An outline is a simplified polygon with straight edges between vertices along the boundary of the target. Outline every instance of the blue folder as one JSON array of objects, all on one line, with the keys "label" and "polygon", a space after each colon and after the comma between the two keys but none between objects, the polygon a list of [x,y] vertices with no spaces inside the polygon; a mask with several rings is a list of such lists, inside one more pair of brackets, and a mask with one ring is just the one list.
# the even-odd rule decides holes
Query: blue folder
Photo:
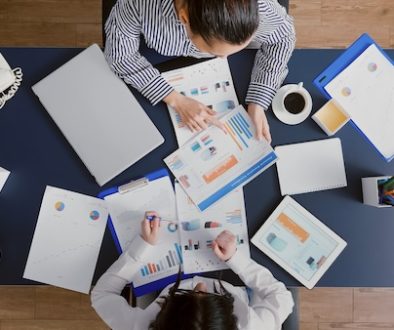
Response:
[{"label": "blue folder", "polygon": [[[321,73],[313,80],[314,84],[319,90],[327,99],[331,99],[331,96],[325,91],[324,87],[357,58],[361,54],[371,45],[374,44],[390,62],[394,64],[394,59],[391,59],[377,43],[365,32],[332,63]],[[369,139],[358,127],[351,119],[350,122],[355,129],[371,144],[374,146],[376,151],[382,156],[385,161],[389,162],[394,159],[394,155],[388,158],[385,158]]]},{"label": "blue folder", "polygon": [[[133,291],[134,295],[138,297],[154,291],[158,291],[163,289],[168,285],[175,282],[179,274],[175,274],[159,280],[154,281],[144,285],[137,287],[133,287]],[[114,240],[115,245],[119,253],[122,254],[123,252],[121,248],[120,243],[115,230],[111,217],[109,215],[107,224],[112,236]],[[164,177],[169,175],[168,171],[164,168],[153,172],[148,174],[144,178],[149,180],[150,182]],[[117,186],[105,190],[99,193],[98,197],[102,199],[107,196],[118,193],[121,186]],[[187,275],[182,274],[182,278],[188,278],[194,276],[193,274]]]}]

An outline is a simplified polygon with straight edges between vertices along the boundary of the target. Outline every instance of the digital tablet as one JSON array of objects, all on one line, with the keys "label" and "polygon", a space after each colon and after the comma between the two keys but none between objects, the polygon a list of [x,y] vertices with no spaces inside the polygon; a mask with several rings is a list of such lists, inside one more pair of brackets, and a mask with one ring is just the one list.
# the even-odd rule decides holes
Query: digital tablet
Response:
[{"label": "digital tablet", "polygon": [[311,290],[346,246],[346,242],[293,199],[287,195],[253,237],[251,242],[258,248],[293,276],[307,288]]}]

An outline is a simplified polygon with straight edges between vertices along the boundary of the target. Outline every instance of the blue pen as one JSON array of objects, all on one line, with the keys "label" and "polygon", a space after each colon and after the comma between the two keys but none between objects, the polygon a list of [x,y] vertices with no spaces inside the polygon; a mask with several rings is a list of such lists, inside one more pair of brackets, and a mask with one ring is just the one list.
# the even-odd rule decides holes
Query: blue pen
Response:
[{"label": "blue pen", "polygon": [[174,223],[174,221],[163,219],[160,217],[152,216],[148,216],[145,218],[149,221],[153,221],[155,217],[159,219],[161,223],[162,222],[165,222]]},{"label": "blue pen", "polygon": [[158,218],[160,220],[162,219],[160,217],[152,216],[147,216],[146,219],[150,221],[153,221],[155,219],[153,218]]}]

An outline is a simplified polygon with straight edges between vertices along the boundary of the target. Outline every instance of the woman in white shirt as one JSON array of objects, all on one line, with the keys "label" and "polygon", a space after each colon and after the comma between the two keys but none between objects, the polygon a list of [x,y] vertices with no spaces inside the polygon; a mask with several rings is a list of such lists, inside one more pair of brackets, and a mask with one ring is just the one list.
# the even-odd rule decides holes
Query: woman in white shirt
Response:
[{"label": "woman in white shirt", "polygon": [[226,282],[197,276],[191,279],[176,282],[163,290],[159,298],[145,309],[132,308],[120,294],[124,287],[133,280],[134,276],[147,258],[154,253],[154,246],[157,242],[159,233],[160,217],[156,212],[146,212],[145,218],[141,223],[141,235],[136,236],[127,250],[119,258],[102,276],[97,283],[91,294],[92,305],[103,320],[114,330],[127,329],[140,330],[144,329],[201,330],[240,329],[263,330],[271,330],[281,329],[281,325],[291,312],[294,304],[291,294],[281,282],[277,281],[267,269],[240,253],[236,248],[235,236],[230,231],[224,231],[217,236],[213,243],[212,247],[218,258],[226,262],[229,267],[240,277],[248,288],[249,292],[243,287],[236,287]]}]

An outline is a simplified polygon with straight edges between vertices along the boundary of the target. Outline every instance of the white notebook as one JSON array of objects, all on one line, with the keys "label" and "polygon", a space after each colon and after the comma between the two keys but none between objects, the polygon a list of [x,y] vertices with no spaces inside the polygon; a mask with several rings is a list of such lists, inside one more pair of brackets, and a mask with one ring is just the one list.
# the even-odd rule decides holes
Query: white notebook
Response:
[{"label": "white notebook", "polygon": [[341,142],[339,138],[327,139],[281,146],[276,146],[275,151],[279,159],[276,164],[278,172],[279,182],[282,196],[343,187],[347,186],[346,176],[342,151]]}]

